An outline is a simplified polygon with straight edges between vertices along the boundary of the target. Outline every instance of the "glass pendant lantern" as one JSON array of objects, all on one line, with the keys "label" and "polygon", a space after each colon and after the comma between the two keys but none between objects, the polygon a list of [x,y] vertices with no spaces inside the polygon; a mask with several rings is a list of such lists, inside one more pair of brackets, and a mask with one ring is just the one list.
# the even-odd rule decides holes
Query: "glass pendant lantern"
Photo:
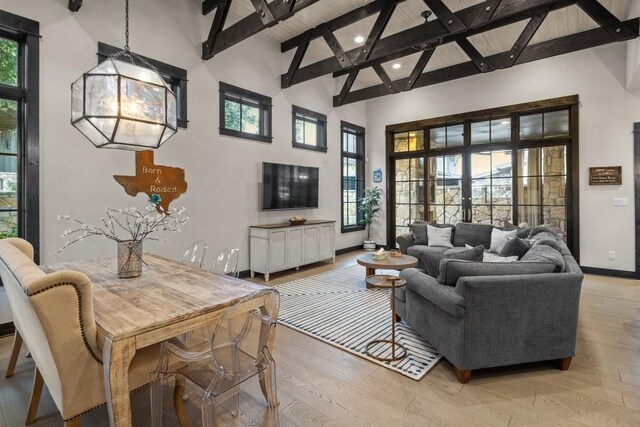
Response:
[{"label": "glass pendant lantern", "polygon": [[[126,0],[126,42],[124,50],[115,54],[91,70],[85,73],[71,85],[72,98],[71,124],[75,127],[98,148],[114,148],[134,150],[156,149],[177,132],[177,102],[175,94],[154,68],[140,57],[130,52],[129,44],[128,17],[129,1]],[[144,67],[134,64],[134,59],[148,67]],[[118,59],[122,57],[128,59],[131,63]]]}]

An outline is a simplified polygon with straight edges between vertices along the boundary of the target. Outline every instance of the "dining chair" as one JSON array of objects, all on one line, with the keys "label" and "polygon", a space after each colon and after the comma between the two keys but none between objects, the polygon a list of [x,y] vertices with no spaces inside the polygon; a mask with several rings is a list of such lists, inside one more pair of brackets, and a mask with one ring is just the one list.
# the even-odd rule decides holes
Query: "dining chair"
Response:
[{"label": "dining chair", "polygon": [[[76,427],[80,425],[80,415],[106,403],[106,396],[101,345],[94,316],[91,281],[84,273],[68,270],[45,274],[33,261],[33,248],[26,240],[15,238],[0,239],[0,276],[5,287],[13,317],[20,336],[28,348],[36,365],[32,393],[27,412],[26,424],[34,423],[44,383],[63,419],[65,427]],[[160,346],[154,345],[137,352],[131,363],[129,372],[131,390],[144,386],[150,381],[149,374],[157,365]]]},{"label": "dining chair", "polygon": [[200,268],[202,267],[203,262],[208,246],[204,241],[200,240],[193,243],[185,252],[182,257],[181,262],[185,264]]},{"label": "dining chair", "polygon": [[[274,289],[264,289],[252,293],[235,304],[224,313],[218,322],[212,335],[210,347],[204,351],[196,352],[185,351],[183,347],[167,341],[162,344],[160,361],[151,385],[152,426],[159,427],[163,426],[163,399],[164,389],[173,385],[173,404],[179,425],[183,427],[188,425],[189,421],[185,409],[185,397],[194,397],[191,403],[199,406],[203,426],[210,426],[228,416],[237,417],[240,412],[240,384],[257,375],[268,405],[263,424],[278,426],[279,422],[277,407],[276,367],[269,348],[272,344],[279,310],[279,293]],[[168,361],[175,359],[187,364],[179,370],[171,371],[168,367]],[[220,409],[226,406],[230,411],[225,412]],[[191,390],[189,394],[185,396],[185,390]]]},{"label": "dining chair", "polygon": [[238,269],[240,253],[239,249],[227,249],[222,252],[215,258],[211,267],[211,271],[218,274],[232,276],[237,278],[239,275]]}]

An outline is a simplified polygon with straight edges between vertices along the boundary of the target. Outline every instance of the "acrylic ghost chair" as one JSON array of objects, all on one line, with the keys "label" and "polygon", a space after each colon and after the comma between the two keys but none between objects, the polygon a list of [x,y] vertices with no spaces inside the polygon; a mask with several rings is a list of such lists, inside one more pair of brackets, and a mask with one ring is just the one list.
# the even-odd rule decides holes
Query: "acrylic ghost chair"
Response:
[{"label": "acrylic ghost chair", "polygon": [[238,277],[239,273],[238,268],[239,263],[240,253],[239,249],[227,249],[222,252],[218,256],[213,262],[211,267],[211,271],[218,274],[227,275],[235,277]]},{"label": "acrylic ghost chair", "polygon": [[[275,335],[279,306],[279,293],[274,289],[261,289],[243,298],[224,313],[216,326],[211,339],[211,346],[206,350],[198,352],[185,351],[183,347],[169,341],[163,343],[158,368],[152,376],[151,394],[152,426],[159,427],[163,426],[163,399],[164,389],[173,385],[173,403],[180,426],[187,426],[189,422],[185,408],[185,396],[200,407],[203,427],[210,426],[230,415],[236,418],[240,413],[240,385],[255,376],[259,377],[260,385],[268,405],[263,421],[265,425],[278,426],[279,420],[277,408],[276,367],[270,351]],[[170,358],[185,362],[185,367],[173,372],[168,371],[167,365]],[[231,409],[226,413],[220,410],[225,407]]]},{"label": "acrylic ghost chair", "polygon": [[192,265],[190,266],[201,268],[202,266],[205,254],[208,248],[207,243],[201,240],[194,243],[186,250],[181,260],[182,264]]}]

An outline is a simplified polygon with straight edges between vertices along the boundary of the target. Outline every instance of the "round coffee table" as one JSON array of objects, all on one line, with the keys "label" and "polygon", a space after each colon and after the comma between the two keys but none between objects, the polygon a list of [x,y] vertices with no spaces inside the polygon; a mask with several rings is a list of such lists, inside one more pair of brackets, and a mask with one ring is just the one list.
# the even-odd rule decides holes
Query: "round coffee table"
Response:
[{"label": "round coffee table", "polygon": [[[395,289],[406,285],[406,281],[396,276],[376,275],[366,277],[367,287],[375,288],[382,288],[391,289],[390,297],[392,313],[391,320],[391,340],[383,339],[378,339],[371,341],[366,345],[365,350],[367,355],[380,361],[386,361],[388,362],[401,360],[407,356],[407,350],[403,345],[396,342],[395,335],[395,326],[396,322],[395,307]],[[391,353],[389,357],[383,357],[372,354],[375,352],[380,352],[382,346],[391,346]],[[396,351],[398,348],[400,351]]]},{"label": "round coffee table", "polygon": [[[418,263],[418,259],[409,255],[403,255],[399,257],[391,257],[389,254],[386,259],[379,261],[373,260],[373,253],[367,253],[360,255],[357,259],[357,263],[365,267],[366,267],[366,276],[368,277],[376,274],[376,269],[385,269],[401,271],[403,269],[416,267]],[[367,282],[367,288],[371,288],[370,284]]]}]

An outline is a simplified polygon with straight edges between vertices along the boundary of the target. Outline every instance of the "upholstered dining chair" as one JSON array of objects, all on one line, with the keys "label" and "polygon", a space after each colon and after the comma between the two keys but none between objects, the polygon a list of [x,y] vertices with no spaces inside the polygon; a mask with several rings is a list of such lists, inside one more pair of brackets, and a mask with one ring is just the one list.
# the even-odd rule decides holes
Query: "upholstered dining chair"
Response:
[{"label": "upholstered dining chair", "polygon": [[[200,407],[203,427],[218,425],[229,415],[235,417],[239,416],[240,384],[257,375],[268,405],[262,424],[272,426],[279,425],[277,406],[276,367],[268,347],[272,345],[279,309],[279,292],[271,287],[253,292],[240,300],[226,311],[219,320],[212,334],[210,347],[202,351],[185,351],[183,347],[166,340],[162,345],[160,360],[151,387],[152,427],[159,427],[163,426],[164,407],[163,391],[166,387],[173,386],[173,405],[176,412],[177,421],[181,427],[187,426],[189,422],[184,403],[185,398],[194,397],[193,402]],[[171,370],[167,361],[176,359],[185,364],[178,370]],[[222,405],[231,411],[220,411]],[[185,395],[185,390],[191,390],[190,395]]]},{"label": "upholstered dining chair", "polygon": [[[0,240],[0,276],[5,287],[17,330],[29,349],[36,366],[32,394],[27,414],[26,424],[34,423],[43,385],[46,385],[67,427],[80,426],[80,415],[106,403],[101,344],[97,332],[92,299],[92,285],[88,277],[82,273],[68,270],[45,274],[33,261],[33,247],[25,240],[14,238]],[[137,352],[130,366],[129,372],[131,389],[139,388],[149,382],[149,374],[157,365],[160,346],[152,346]]]},{"label": "upholstered dining chair", "polygon": [[208,246],[204,241],[200,240],[193,243],[185,252],[181,260],[182,263],[185,264],[200,268],[202,267],[203,262]]},{"label": "upholstered dining chair", "polygon": [[217,256],[214,260],[211,267],[211,271],[218,274],[232,276],[237,278],[239,274],[238,267],[239,263],[240,253],[239,249],[226,249]]}]

